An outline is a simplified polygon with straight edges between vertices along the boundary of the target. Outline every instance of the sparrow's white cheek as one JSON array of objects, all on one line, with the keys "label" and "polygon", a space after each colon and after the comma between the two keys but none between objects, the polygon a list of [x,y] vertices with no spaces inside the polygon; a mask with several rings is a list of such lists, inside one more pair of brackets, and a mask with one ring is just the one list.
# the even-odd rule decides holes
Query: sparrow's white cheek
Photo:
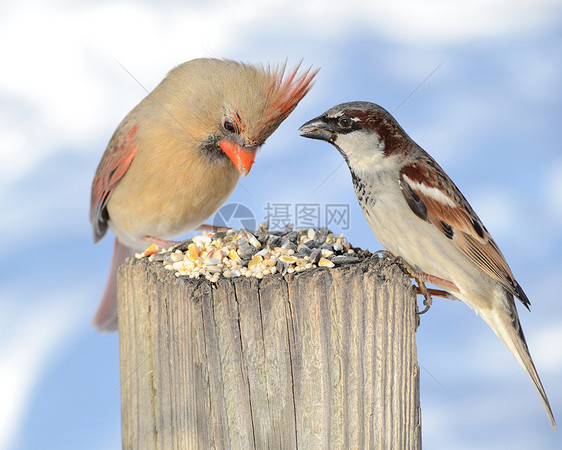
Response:
[{"label": "sparrow's white cheek", "polygon": [[385,147],[384,142],[380,140],[376,134],[372,132],[360,131],[356,131],[350,133],[337,135],[336,145],[343,150],[355,172],[361,172],[365,170],[370,171],[384,164],[385,157],[383,152]]}]

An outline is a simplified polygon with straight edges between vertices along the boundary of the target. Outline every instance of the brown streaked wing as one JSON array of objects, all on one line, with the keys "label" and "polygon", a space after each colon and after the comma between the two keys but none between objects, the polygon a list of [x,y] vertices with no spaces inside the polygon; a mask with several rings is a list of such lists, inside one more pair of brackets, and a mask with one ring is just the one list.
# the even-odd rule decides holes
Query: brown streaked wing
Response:
[{"label": "brown streaked wing", "polygon": [[[516,281],[504,257],[493,239],[469,204],[453,182],[442,170],[432,158],[404,166],[400,173],[400,184],[411,208],[412,206],[412,195],[425,205],[427,220],[436,227],[479,267],[494,279],[498,281],[511,293],[517,297],[528,309],[530,302]],[[450,202],[440,201],[440,194],[446,195]],[[430,195],[434,189],[435,195]],[[413,209],[413,213],[419,214]]]}]

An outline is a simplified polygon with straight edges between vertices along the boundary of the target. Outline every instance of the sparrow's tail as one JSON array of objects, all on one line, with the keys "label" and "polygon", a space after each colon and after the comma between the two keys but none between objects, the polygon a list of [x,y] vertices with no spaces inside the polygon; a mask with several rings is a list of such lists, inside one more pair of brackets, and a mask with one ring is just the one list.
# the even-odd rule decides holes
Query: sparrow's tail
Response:
[{"label": "sparrow's tail", "polygon": [[511,353],[526,371],[530,377],[540,397],[553,429],[557,429],[556,423],[547,396],[532,359],[520,324],[516,308],[511,294],[504,293],[510,297],[506,303],[504,300],[503,305],[508,309],[480,311],[482,317],[507,347]]},{"label": "sparrow's tail", "polygon": [[134,255],[134,250],[120,243],[116,237],[115,241],[113,257],[109,275],[105,289],[101,300],[93,320],[93,326],[100,331],[105,332],[117,331],[118,320],[117,315],[117,271],[120,265],[124,263],[127,258]]}]

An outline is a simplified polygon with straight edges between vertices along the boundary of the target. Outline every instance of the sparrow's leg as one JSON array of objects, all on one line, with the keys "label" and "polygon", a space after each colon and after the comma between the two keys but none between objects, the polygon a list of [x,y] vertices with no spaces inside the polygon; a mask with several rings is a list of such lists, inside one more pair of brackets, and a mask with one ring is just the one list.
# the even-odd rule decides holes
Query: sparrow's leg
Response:
[{"label": "sparrow's leg", "polygon": [[[454,292],[460,292],[459,288],[452,282],[445,279],[434,276],[423,272],[419,272],[414,270],[415,276],[416,279],[443,287]],[[447,296],[443,298],[448,298],[454,300],[456,299],[452,296]]]},{"label": "sparrow's leg", "polygon": [[458,300],[457,298],[452,296],[449,292],[442,290],[437,289],[427,288],[427,292],[433,297],[433,296],[442,298],[446,298],[452,300]]},{"label": "sparrow's leg", "polygon": [[453,291],[459,292],[455,284],[447,280],[422,272],[416,270],[403,259],[402,257],[393,255],[390,251],[382,250],[374,253],[388,259],[397,264],[412,278],[417,282],[416,293],[424,296],[423,304],[426,306],[422,311],[418,312],[419,315],[423,314],[428,311],[432,304],[432,296],[434,296],[456,300],[452,295],[445,291],[436,289],[428,289],[425,284],[426,282],[445,287]]}]

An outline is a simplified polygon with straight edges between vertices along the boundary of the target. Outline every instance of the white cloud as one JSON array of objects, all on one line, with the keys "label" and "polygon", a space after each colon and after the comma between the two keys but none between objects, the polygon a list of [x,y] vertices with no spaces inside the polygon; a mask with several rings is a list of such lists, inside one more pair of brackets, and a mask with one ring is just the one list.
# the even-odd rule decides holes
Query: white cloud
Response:
[{"label": "white cloud", "polygon": [[538,27],[553,19],[549,14],[560,7],[555,1],[534,1],[528,0],[515,3],[509,0],[478,0],[469,2],[463,1],[432,0],[421,2],[414,0],[401,0],[403,1],[385,2],[375,7],[373,1],[370,13],[376,13],[376,15],[367,14],[363,16],[376,22],[380,30],[393,39],[414,45],[448,45],[466,41],[502,36],[517,31]]}]

